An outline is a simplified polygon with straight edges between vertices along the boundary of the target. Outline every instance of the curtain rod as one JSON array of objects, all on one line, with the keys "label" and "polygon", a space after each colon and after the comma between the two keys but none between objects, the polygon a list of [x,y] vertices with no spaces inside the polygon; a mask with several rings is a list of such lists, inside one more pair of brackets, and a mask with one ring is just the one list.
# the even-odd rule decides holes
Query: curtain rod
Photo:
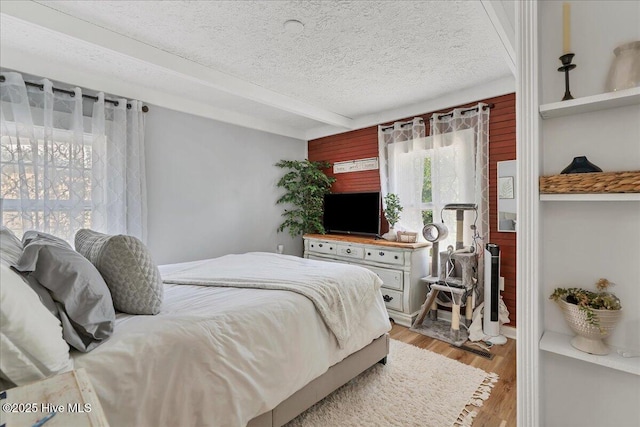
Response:
[{"label": "curtain rod", "polygon": [[[69,90],[53,87],[52,88],[53,92],[58,92],[67,94],[71,96],[71,97],[75,97],[75,92]],[[32,82],[24,81],[25,85],[27,86],[39,88],[40,90],[44,90],[44,85]],[[99,100],[97,96],[83,94],[82,97],[96,101]],[[113,104],[115,106],[119,106],[119,101],[109,99],[105,99],[104,102]],[[145,113],[149,111],[149,106],[143,105],[141,110]],[[0,82],[5,82],[5,76],[0,74]],[[127,109],[131,109],[131,104],[126,104]]]},{"label": "curtain rod", "polygon": [[[472,107],[470,108],[461,110],[461,114],[464,114],[469,111],[478,111],[478,107]],[[439,120],[440,119],[441,119],[448,116],[453,116],[453,110],[452,112],[444,114],[437,116]],[[490,104],[483,106],[483,110],[486,110],[487,108],[491,109],[495,107],[495,104],[491,103]]]},{"label": "curtain rod", "polygon": [[[412,125],[414,119],[411,120],[404,123],[400,124],[401,127],[405,126]],[[381,129],[382,131],[386,131],[385,130],[394,128],[394,125],[389,125],[391,126],[383,127]],[[424,121],[421,117],[417,117],[421,120],[419,121]]]}]

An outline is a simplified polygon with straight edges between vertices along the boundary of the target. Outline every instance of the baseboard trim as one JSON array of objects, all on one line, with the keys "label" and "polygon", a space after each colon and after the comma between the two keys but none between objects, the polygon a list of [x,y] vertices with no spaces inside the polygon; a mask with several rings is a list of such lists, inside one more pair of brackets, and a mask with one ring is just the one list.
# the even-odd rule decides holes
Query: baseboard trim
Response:
[{"label": "baseboard trim", "polygon": [[502,326],[501,327],[501,331],[504,336],[511,339],[516,340],[517,338],[517,329],[513,327],[504,325]]},{"label": "baseboard trim", "polygon": [[[516,328],[510,326],[502,325],[500,329],[501,333],[506,337],[510,339],[517,340],[517,332]],[[442,310],[438,310],[438,319],[446,321],[451,323],[451,312]]]}]

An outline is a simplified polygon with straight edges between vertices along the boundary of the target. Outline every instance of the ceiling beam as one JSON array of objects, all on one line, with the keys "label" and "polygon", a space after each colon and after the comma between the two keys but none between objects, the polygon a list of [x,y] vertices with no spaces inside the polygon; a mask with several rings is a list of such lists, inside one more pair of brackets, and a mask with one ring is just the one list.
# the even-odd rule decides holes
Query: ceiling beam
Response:
[{"label": "ceiling beam", "polygon": [[45,5],[29,1],[2,1],[2,13],[55,32],[99,46],[125,56],[154,65],[178,74],[182,77],[219,90],[330,125],[348,129],[352,128],[353,120],[347,117],[275,92],[255,84],[202,65],[82,20],[55,10]]},{"label": "ceiling beam", "polygon": [[514,29],[515,16],[510,18],[504,6],[504,2],[513,0],[479,0],[496,32],[504,48],[503,53],[507,64],[511,70],[513,75],[516,76],[516,69],[515,38],[515,27]]},{"label": "ceiling beam", "polygon": [[306,135],[304,131],[286,126],[267,120],[220,108],[185,97],[131,83],[124,79],[115,79],[111,76],[95,75],[76,69],[61,61],[43,61],[37,54],[27,53],[2,45],[1,50],[0,65],[5,68],[39,76],[45,76],[49,79],[75,86],[79,86],[87,89],[109,93],[124,97],[143,100],[147,104],[151,104],[151,112],[157,106],[244,127],[294,138],[306,141]]}]

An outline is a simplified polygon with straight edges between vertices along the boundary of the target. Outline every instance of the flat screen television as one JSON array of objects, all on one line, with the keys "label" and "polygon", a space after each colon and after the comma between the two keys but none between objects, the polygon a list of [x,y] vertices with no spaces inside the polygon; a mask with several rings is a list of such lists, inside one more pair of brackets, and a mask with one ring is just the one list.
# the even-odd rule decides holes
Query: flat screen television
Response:
[{"label": "flat screen television", "polygon": [[380,231],[380,223],[381,199],[380,192],[359,192],[357,193],[333,193],[325,195],[324,202],[324,208],[323,225],[327,233],[338,233],[368,235],[379,235]]}]

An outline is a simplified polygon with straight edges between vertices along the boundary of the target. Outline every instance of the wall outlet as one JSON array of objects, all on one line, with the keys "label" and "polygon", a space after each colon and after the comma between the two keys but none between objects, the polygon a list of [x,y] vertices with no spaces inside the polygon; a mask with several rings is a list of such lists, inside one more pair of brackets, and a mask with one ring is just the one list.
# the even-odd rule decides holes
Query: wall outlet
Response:
[{"label": "wall outlet", "polygon": [[499,277],[499,289],[500,291],[504,291],[505,289],[505,281],[503,276]]},{"label": "wall outlet", "polygon": [[279,254],[283,254],[284,252],[284,245],[282,244],[278,244],[276,248],[276,252]]}]

